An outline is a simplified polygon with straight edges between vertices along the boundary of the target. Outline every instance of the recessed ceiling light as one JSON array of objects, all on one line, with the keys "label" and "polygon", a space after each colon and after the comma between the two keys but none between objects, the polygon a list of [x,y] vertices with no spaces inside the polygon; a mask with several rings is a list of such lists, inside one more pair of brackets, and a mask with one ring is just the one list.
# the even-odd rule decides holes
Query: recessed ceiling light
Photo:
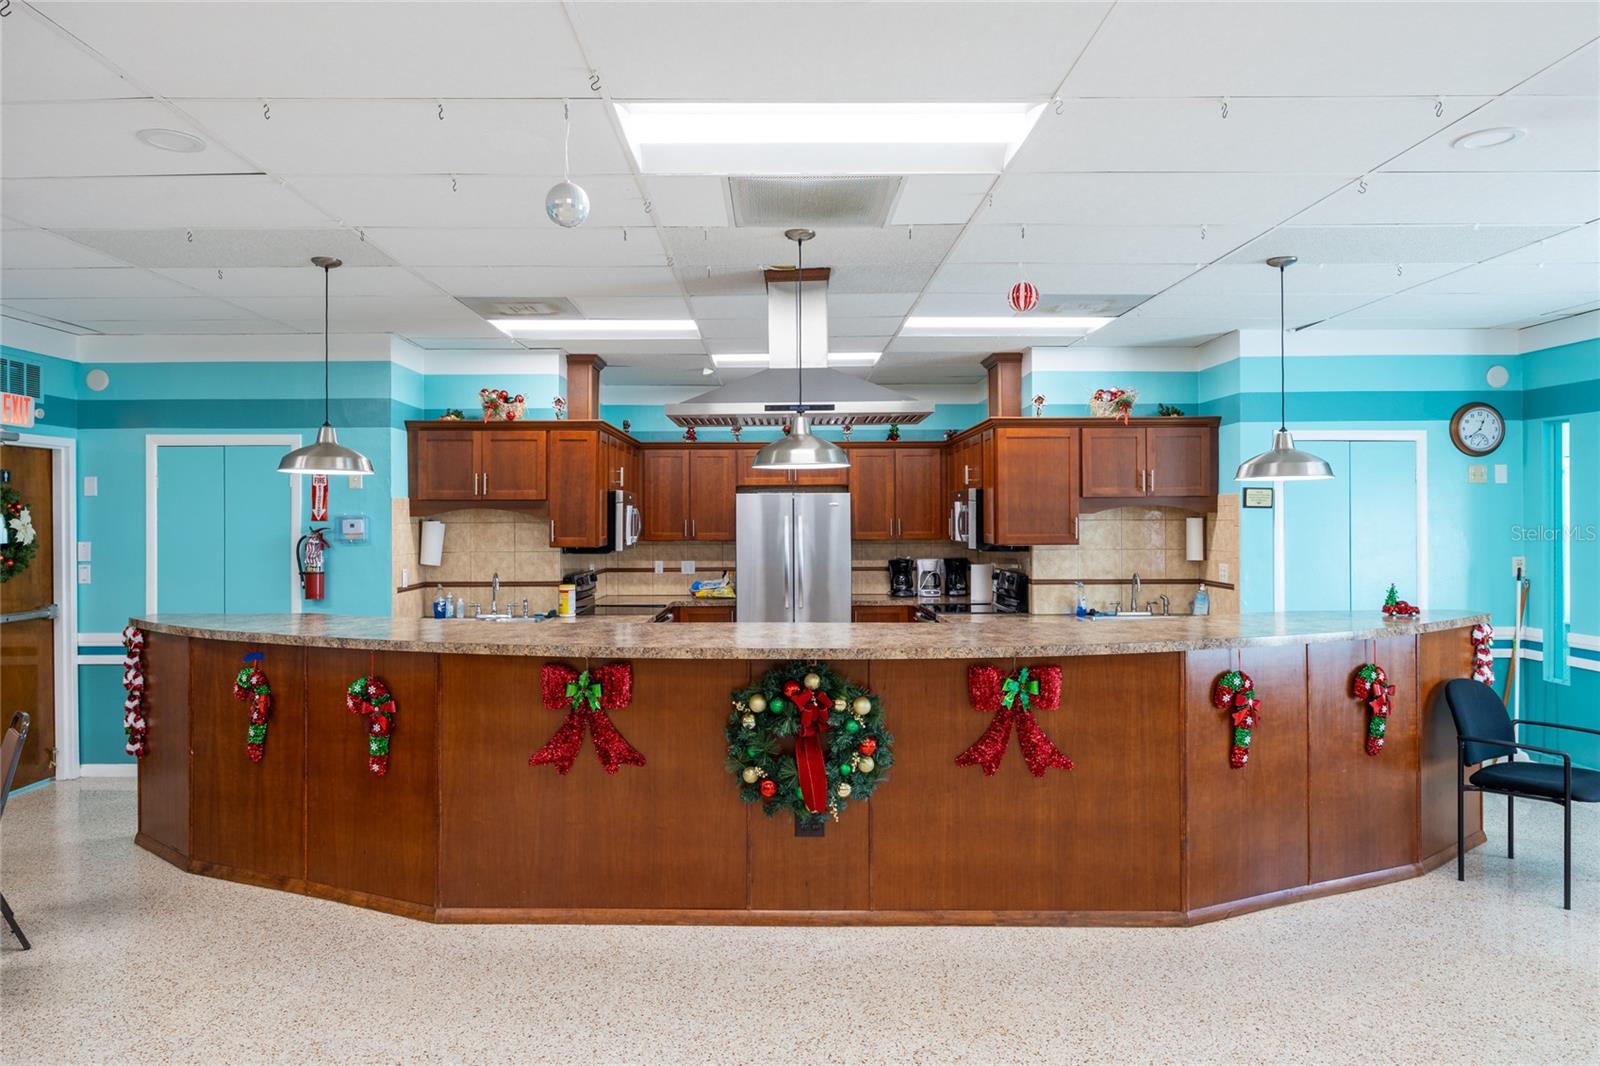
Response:
[{"label": "recessed ceiling light", "polygon": [[187,153],[197,153],[205,150],[207,146],[205,141],[194,135],[183,131],[161,128],[146,128],[135,132],[136,139],[151,147],[170,152]]},{"label": "recessed ceiling light", "polygon": [[1471,132],[1458,137],[1452,141],[1452,147],[1462,150],[1477,150],[1498,147],[1519,139],[1526,135],[1526,129],[1515,127],[1494,127]]},{"label": "recessed ceiling light", "polygon": [[635,159],[644,172],[668,174],[813,175],[1000,173],[1031,130],[1044,105],[1025,103],[782,103],[620,102],[613,104]]},{"label": "recessed ceiling light", "polygon": [[1026,316],[913,316],[906,319],[902,333],[908,335],[957,337],[1005,334],[1024,334],[1046,336],[1073,336],[1087,334],[1115,320],[1110,317],[1089,316],[1030,315]]},{"label": "recessed ceiling light", "polygon": [[563,337],[568,336],[592,339],[670,339],[699,336],[698,325],[692,320],[568,319],[554,319],[492,318],[490,324],[511,336]]}]

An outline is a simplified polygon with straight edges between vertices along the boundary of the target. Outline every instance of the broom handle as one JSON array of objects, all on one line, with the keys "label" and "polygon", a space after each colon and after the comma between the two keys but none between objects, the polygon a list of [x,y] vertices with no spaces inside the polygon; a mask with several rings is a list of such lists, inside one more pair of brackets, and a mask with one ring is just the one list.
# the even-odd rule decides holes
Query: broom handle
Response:
[{"label": "broom handle", "polygon": [[1516,595],[1516,611],[1510,660],[1507,671],[1506,694],[1512,703],[1513,717],[1520,713],[1519,691],[1514,687],[1519,661],[1524,617],[1528,596],[1529,580],[1523,577],[1518,583]]}]

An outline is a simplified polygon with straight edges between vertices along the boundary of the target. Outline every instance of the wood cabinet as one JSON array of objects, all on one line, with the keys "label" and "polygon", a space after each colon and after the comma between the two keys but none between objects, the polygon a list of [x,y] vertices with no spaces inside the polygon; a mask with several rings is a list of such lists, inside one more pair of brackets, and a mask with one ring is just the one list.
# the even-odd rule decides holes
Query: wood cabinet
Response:
[{"label": "wood cabinet", "polygon": [[685,447],[649,448],[644,451],[642,478],[642,540],[681,540],[729,541],[735,538],[735,495],[739,473],[739,457],[733,448]]},{"label": "wood cabinet", "polygon": [[857,446],[849,449],[851,464],[849,471],[853,538],[860,540],[941,539],[944,535],[943,483],[946,470],[939,447],[882,446]]},{"label": "wood cabinet", "polygon": [[551,545],[555,547],[595,547],[603,543],[607,535],[606,489],[602,465],[605,460],[600,432],[593,430],[550,430],[548,437],[549,502]]},{"label": "wood cabinet", "polygon": [[410,494],[413,499],[429,501],[482,500],[533,502],[547,498],[546,429],[499,425],[479,428],[452,428],[418,427],[410,431]]},{"label": "wood cabinet", "polygon": [[920,608],[911,604],[859,604],[852,607],[852,621],[859,623],[908,623],[933,620],[931,614],[926,613]]},{"label": "wood cabinet", "polygon": [[671,618],[663,619],[681,623],[690,622],[735,622],[735,607],[731,604],[694,604],[674,607],[664,613]]},{"label": "wood cabinet", "polygon": [[988,432],[993,432],[992,482],[985,493],[985,507],[989,542],[1011,545],[1077,544],[1078,484],[1078,428],[1048,426],[1004,426]]},{"label": "wood cabinet", "polygon": [[778,487],[788,485],[821,486],[845,486],[848,482],[848,469],[830,469],[811,471],[759,470],[754,468],[754,461],[760,446],[745,446],[734,449],[737,456],[738,486],[767,486]]},{"label": "wood cabinet", "polygon": [[1205,425],[1184,424],[1165,426],[1106,426],[1086,427],[1081,430],[1082,448],[1081,471],[1082,496],[1086,499],[1117,499],[1189,497],[1214,495],[1216,490],[1216,460],[1213,429]]}]

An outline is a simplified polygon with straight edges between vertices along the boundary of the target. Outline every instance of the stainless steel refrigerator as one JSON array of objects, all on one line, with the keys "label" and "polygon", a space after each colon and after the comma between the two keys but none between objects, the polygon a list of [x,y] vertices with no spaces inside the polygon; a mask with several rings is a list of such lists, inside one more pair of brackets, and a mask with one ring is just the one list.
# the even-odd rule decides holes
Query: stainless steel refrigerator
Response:
[{"label": "stainless steel refrigerator", "polygon": [[741,622],[849,622],[851,617],[851,514],[849,493],[830,489],[744,489],[738,490],[736,518],[736,619]]}]

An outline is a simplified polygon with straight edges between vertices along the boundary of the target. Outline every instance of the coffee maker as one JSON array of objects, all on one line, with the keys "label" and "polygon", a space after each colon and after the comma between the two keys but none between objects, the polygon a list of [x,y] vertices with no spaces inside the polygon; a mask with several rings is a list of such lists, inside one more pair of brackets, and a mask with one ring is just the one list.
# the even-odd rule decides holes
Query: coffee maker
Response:
[{"label": "coffee maker", "polygon": [[970,587],[970,561],[965,558],[948,558],[944,558],[944,585],[945,595],[950,598],[967,598]]},{"label": "coffee maker", "polygon": [[898,598],[911,598],[916,596],[916,569],[914,560],[906,557],[888,559],[888,565],[890,576],[890,596]]},{"label": "coffee maker", "polygon": [[920,558],[915,561],[916,579],[916,594],[919,598],[936,599],[943,597],[944,571],[943,559],[935,558]]}]

